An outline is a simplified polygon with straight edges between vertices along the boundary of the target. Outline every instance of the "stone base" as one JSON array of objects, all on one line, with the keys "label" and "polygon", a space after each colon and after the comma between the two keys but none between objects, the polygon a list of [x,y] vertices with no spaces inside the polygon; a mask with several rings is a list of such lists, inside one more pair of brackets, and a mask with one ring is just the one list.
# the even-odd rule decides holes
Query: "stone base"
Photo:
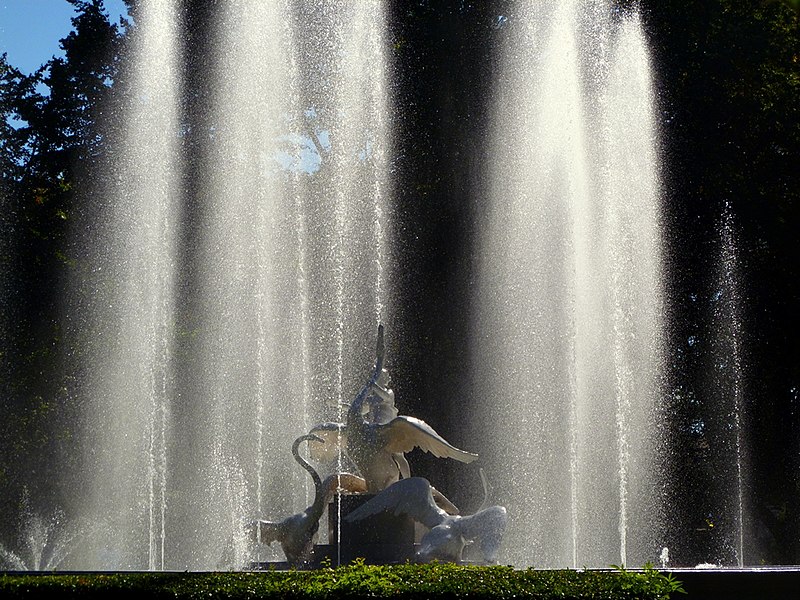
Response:
[{"label": "stone base", "polygon": [[[333,566],[348,564],[358,559],[364,559],[365,564],[395,564],[415,561],[418,544],[422,531],[410,517],[393,515],[384,513],[367,518],[355,523],[347,522],[344,517],[374,497],[372,494],[343,494],[334,498],[328,506],[328,544],[319,544],[315,545],[307,568],[320,568],[324,563]],[[288,569],[289,565],[284,560],[274,562],[253,562],[250,566],[251,570]],[[339,535],[340,499],[341,501],[341,539]]]},{"label": "stone base", "polygon": [[[362,557],[367,564],[384,564],[401,563],[414,560],[416,551],[415,544],[416,531],[414,521],[405,515],[397,516],[386,513],[373,516],[354,523],[344,520],[347,515],[374,497],[372,494],[336,496],[328,507],[329,546],[333,549],[334,555],[331,559],[335,565],[339,557],[342,565]],[[341,537],[339,537],[339,503],[341,499]],[[340,544],[338,552],[335,548],[338,540]]]}]

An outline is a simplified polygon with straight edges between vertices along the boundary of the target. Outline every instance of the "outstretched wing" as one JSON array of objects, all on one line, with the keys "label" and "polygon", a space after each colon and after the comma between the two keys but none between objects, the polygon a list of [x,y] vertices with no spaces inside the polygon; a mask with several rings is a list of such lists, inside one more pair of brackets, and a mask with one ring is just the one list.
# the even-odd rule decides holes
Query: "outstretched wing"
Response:
[{"label": "outstretched wing", "polygon": [[383,444],[384,449],[392,454],[408,452],[417,447],[439,458],[451,458],[465,463],[469,463],[477,459],[478,455],[458,449],[450,444],[425,422],[417,418],[400,415],[387,424],[381,427],[379,431]]},{"label": "outstretched wing", "polygon": [[405,514],[426,526],[432,528],[440,524],[449,517],[444,511],[438,508],[433,499],[430,484],[425,478],[414,477],[398,481],[382,491],[376,496],[346,516],[347,521],[353,522],[386,512],[396,515]]},{"label": "outstretched wing", "polygon": [[433,498],[438,507],[443,510],[449,515],[460,515],[460,510],[443,494],[437,490],[433,487],[431,487]]},{"label": "outstretched wing", "polygon": [[338,458],[340,450],[343,451],[346,446],[346,428],[342,423],[330,422],[327,422],[314,426],[309,433],[315,435],[323,441],[310,440],[308,443],[309,455],[312,460],[321,462],[332,461]]}]

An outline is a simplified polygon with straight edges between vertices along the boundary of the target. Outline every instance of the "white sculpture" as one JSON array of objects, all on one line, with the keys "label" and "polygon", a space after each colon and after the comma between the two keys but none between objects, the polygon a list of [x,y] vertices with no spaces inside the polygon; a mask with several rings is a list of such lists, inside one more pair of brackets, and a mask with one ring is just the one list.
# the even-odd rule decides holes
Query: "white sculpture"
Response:
[{"label": "white sculpture", "polygon": [[[374,370],[367,383],[349,406],[344,423],[323,423],[295,441],[292,447],[293,458],[312,476],[315,487],[315,500],[308,508],[279,522],[253,521],[250,526],[255,542],[269,544],[278,540],[291,566],[304,566],[310,563],[320,517],[333,496],[340,491],[355,493],[371,492],[378,494],[344,518],[352,523],[383,512],[407,515],[429,529],[422,539],[417,555],[421,561],[440,560],[462,562],[465,545],[476,542],[484,563],[495,563],[507,520],[506,509],[500,506],[487,507],[488,491],[484,474],[480,471],[484,489],[484,502],[475,514],[461,517],[455,506],[425,479],[412,476],[404,453],[419,448],[440,458],[450,458],[468,463],[478,459],[477,455],[452,446],[424,421],[398,413],[389,384],[389,373],[383,367],[385,351],[382,326],[379,326]],[[314,468],[299,455],[298,448],[303,441],[307,441],[312,459],[332,462],[345,453],[363,476],[337,472],[322,481]],[[342,468],[341,460],[336,467]]]},{"label": "white sculpture", "polygon": [[439,458],[449,458],[466,463],[476,460],[478,455],[461,450],[451,445],[424,421],[409,416],[399,415],[395,406],[393,391],[388,388],[389,378],[388,372],[383,369],[384,356],[383,327],[379,325],[375,367],[371,378],[349,407],[346,418],[346,425],[335,423],[324,423],[313,428],[310,433],[324,439],[323,443],[314,442],[309,444],[311,456],[321,460],[331,460],[336,457],[341,448],[345,448],[349,457],[357,467],[365,481],[369,492],[379,492],[402,478],[410,478],[410,467],[403,453],[419,448]]},{"label": "white sculpture", "polygon": [[334,474],[327,477],[323,482],[313,467],[299,455],[298,448],[303,441],[322,441],[319,437],[309,434],[296,439],[292,447],[292,453],[296,460],[312,477],[315,487],[315,498],[313,504],[301,512],[290,516],[279,522],[259,520],[251,523],[251,533],[257,543],[269,544],[278,540],[288,562],[293,566],[302,566],[308,563],[319,526],[319,521],[326,506],[336,492],[341,489],[357,493],[366,491],[366,484],[362,478],[349,473]]},{"label": "white sculpture", "polygon": [[345,517],[347,521],[356,522],[371,516],[386,512],[396,515],[407,515],[430,529],[422,538],[420,547],[417,553],[418,559],[425,562],[435,559],[461,563],[464,546],[473,541],[479,545],[484,564],[495,564],[507,521],[506,509],[501,506],[491,506],[469,516],[449,515],[438,507],[433,498],[430,484],[425,478],[414,477],[398,481]]}]

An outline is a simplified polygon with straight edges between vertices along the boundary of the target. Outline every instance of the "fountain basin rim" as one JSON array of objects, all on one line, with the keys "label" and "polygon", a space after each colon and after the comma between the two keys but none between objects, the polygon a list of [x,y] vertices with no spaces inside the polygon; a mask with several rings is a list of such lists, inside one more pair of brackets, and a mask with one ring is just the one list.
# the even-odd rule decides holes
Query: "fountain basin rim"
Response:
[{"label": "fountain basin rim", "polygon": [[[0,570],[0,576],[31,576],[64,575],[130,574],[155,574],[159,573],[172,574],[208,574],[236,572],[241,573],[261,573],[264,569],[244,569],[235,571],[223,570],[196,570],[166,569],[162,570],[121,569],[117,570]],[[665,569],[655,568],[660,573],[676,575],[704,573],[713,574],[753,574],[790,573],[797,574],[800,578],[800,565],[779,565],[775,566],[731,567],[699,568],[689,567],[669,568]],[[620,572],[614,567],[597,568],[573,568],[517,567],[513,565],[500,564],[496,566],[511,567],[519,571],[527,570],[540,571],[568,571],[609,573]],[[643,573],[648,570],[641,568],[626,568],[626,572]],[[474,563],[464,563],[460,566],[488,566]],[[277,569],[278,571],[291,569],[287,565],[287,569]],[[287,564],[277,562],[273,564]]]}]

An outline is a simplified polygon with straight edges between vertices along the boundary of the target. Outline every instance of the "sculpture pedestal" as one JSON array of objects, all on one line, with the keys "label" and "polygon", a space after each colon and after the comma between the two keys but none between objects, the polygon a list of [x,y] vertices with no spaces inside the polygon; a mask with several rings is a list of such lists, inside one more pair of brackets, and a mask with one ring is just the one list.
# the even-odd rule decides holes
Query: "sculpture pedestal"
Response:
[{"label": "sculpture pedestal", "polygon": [[[315,545],[306,568],[319,568],[325,563],[335,566],[348,564],[362,557],[366,564],[395,564],[415,561],[417,547],[415,543],[421,535],[413,519],[405,515],[397,516],[386,513],[378,514],[354,523],[346,522],[345,516],[374,497],[374,494],[344,494],[335,497],[328,505],[328,543]],[[249,567],[254,570],[279,569],[289,569],[288,562],[252,562]],[[341,537],[339,540],[339,520],[341,516]]]},{"label": "sculpture pedestal", "polygon": [[[397,516],[386,513],[372,516],[355,523],[349,523],[344,519],[348,514],[373,498],[374,494],[343,495],[335,497],[328,507],[328,517],[329,545],[333,550],[332,563],[336,564],[339,558],[344,565],[358,558],[363,558],[367,564],[382,564],[401,563],[415,560],[415,523],[411,518],[403,515]],[[341,537],[339,537],[339,517],[341,517]],[[336,549],[337,539],[340,543],[338,554]]]}]

